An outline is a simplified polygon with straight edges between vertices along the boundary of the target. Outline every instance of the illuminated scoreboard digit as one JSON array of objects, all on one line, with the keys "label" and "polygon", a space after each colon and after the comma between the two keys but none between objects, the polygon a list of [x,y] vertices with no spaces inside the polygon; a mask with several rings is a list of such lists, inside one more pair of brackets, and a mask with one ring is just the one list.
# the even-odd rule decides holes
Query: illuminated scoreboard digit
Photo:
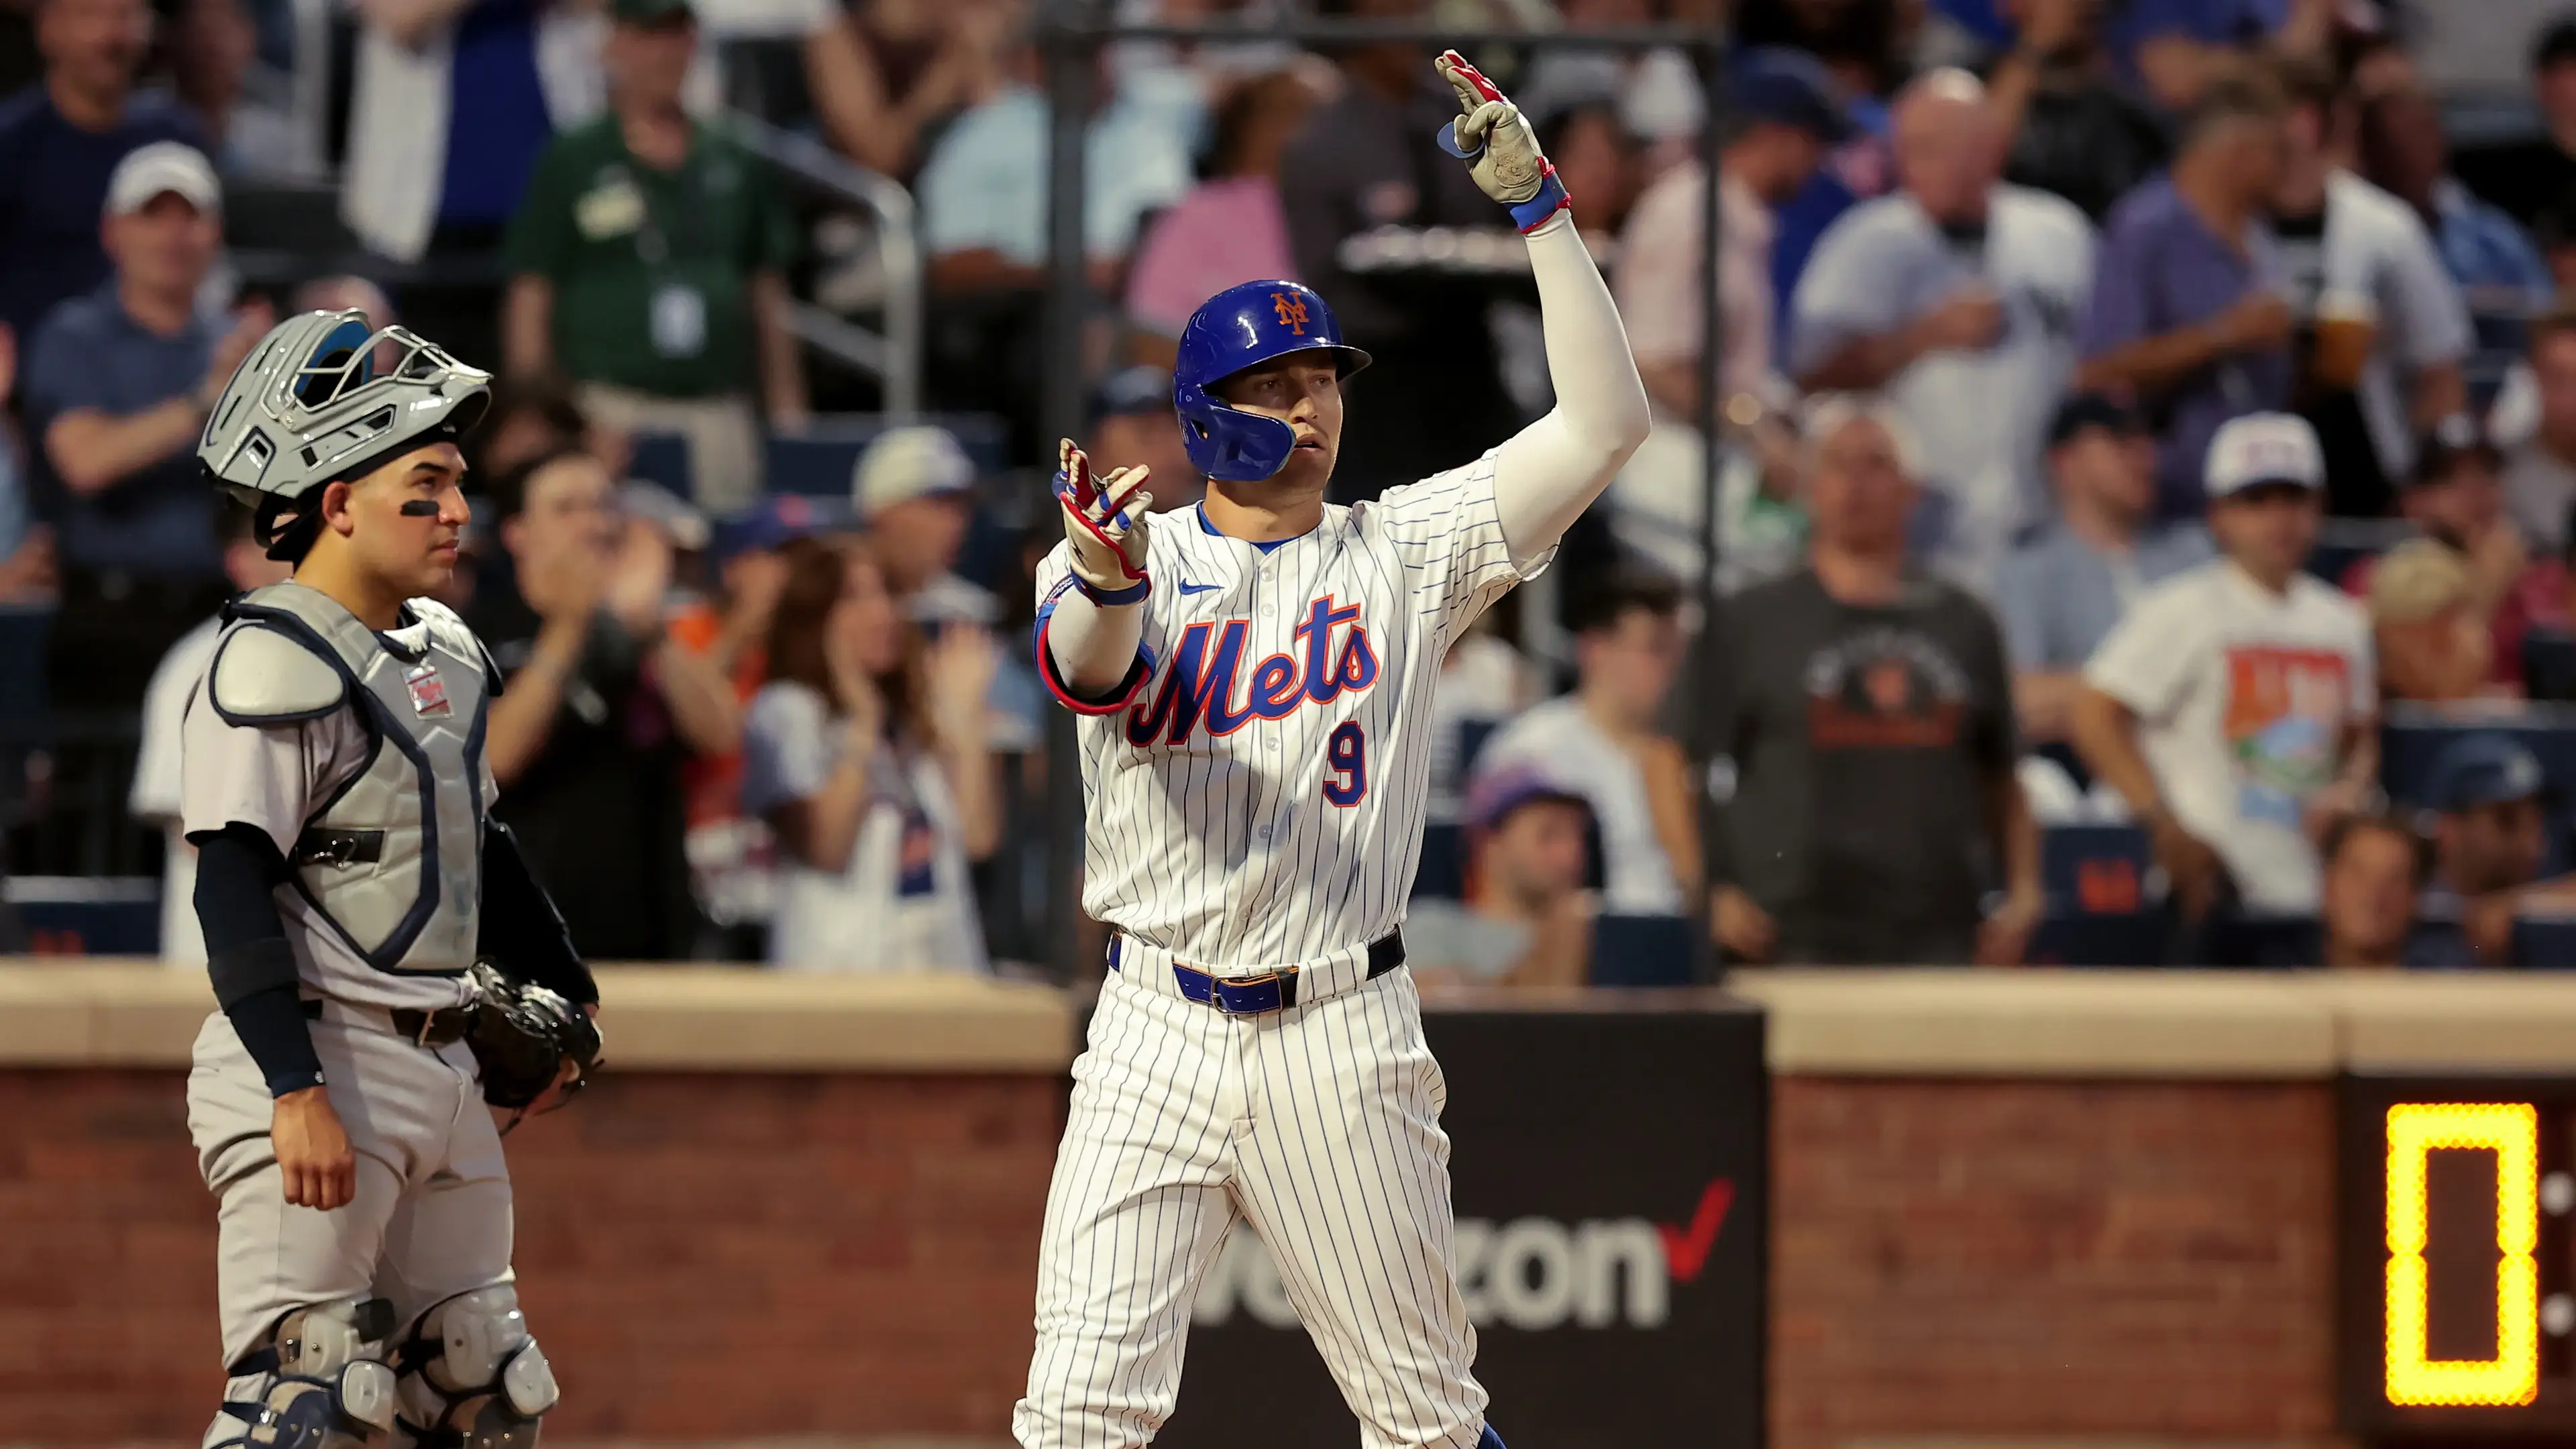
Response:
[{"label": "illuminated scoreboard digit", "polygon": [[[2538,1110],[2528,1103],[2400,1103],[2387,1108],[2385,1221],[2387,1258],[2384,1305],[2385,1397],[2391,1405],[2525,1405],[2534,1402],[2539,1389],[2538,1199]],[[2437,1358],[2429,1340],[2431,1313],[2430,1181],[2436,1152],[2492,1156],[2492,1237],[2471,1250],[2478,1259],[2493,1249],[2491,1357]]]},{"label": "illuminated scoreboard digit", "polygon": [[2576,1361],[2570,1341],[2576,1318],[2576,1078],[2541,1081],[2346,1078],[2341,1104],[2339,1208],[2341,1404],[2346,1432],[2377,1442],[2487,1438],[2576,1439]]}]

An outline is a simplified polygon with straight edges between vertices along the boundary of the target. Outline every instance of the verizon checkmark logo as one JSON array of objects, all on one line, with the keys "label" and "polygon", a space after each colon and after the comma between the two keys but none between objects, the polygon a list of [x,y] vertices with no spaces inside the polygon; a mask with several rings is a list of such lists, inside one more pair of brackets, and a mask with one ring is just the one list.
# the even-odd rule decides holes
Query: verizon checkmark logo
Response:
[{"label": "verizon checkmark logo", "polygon": [[1713,1179],[1704,1189],[1687,1228],[1659,1221],[1655,1226],[1662,1243],[1668,1269],[1675,1280],[1684,1283],[1694,1282],[1704,1269],[1733,1203],[1734,1185],[1730,1178]]},{"label": "verizon checkmark logo", "polygon": [[[1735,1183],[1719,1177],[1705,1186],[1687,1225],[1650,1221],[1640,1217],[1586,1219],[1571,1223],[1533,1215],[1503,1221],[1464,1217],[1455,1223],[1453,1262],[1469,1318],[1481,1328],[1500,1327],[1533,1332],[1558,1329],[1659,1328],[1669,1321],[1674,1284],[1692,1284],[1703,1274],[1734,1203]],[[1208,1327],[1229,1323],[1240,1310],[1267,1327],[1292,1330],[1299,1324],[1268,1252],[1251,1232],[1235,1232],[1203,1281],[1193,1309],[1194,1322]]]}]

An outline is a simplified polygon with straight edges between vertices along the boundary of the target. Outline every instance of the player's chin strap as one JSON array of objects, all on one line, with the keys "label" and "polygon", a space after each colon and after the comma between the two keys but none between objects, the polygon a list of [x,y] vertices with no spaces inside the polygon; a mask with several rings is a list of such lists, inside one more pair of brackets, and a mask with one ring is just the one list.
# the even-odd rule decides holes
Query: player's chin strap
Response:
[{"label": "player's chin strap", "polygon": [[506,1283],[444,1300],[423,1313],[393,1353],[405,1415],[398,1421],[422,1449],[533,1449],[539,1442],[539,1418],[559,1400],[559,1390],[545,1357],[527,1331],[513,1288]]},{"label": "player's chin strap", "polygon": [[381,1360],[381,1343],[393,1330],[393,1307],[383,1299],[350,1299],[289,1311],[272,1330],[267,1344],[241,1358],[230,1369],[233,1381],[220,1412],[245,1426],[241,1435],[215,1442],[218,1449],[369,1449],[389,1440],[397,1420],[395,1371]]}]

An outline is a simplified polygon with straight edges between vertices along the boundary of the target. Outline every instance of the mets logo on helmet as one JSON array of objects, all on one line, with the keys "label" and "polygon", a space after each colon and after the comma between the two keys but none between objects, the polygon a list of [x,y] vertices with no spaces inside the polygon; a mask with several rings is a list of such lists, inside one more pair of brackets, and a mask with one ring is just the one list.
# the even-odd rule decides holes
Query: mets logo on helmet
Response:
[{"label": "mets logo on helmet", "polygon": [[1308,322],[1308,310],[1302,298],[1288,292],[1274,292],[1272,296],[1274,309],[1280,322],[1289,327],[1295,335],[1303,336]]}]

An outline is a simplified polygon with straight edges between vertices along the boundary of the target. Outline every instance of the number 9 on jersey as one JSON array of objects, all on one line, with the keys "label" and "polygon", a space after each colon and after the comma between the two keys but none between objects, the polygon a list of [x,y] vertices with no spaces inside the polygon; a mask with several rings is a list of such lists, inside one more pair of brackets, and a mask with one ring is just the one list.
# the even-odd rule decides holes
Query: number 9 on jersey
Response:
[{"label": "number 9 on jersey", "polygon": [[1359,723],[1353,721],[1340,724],[1329,737],[1327,751],[1327,776],[1323,784],[1323,794],[1330,803],[1338,807],[1349,807],[1358,803],[1367,792],[1367,766],[1364,733]]}]

